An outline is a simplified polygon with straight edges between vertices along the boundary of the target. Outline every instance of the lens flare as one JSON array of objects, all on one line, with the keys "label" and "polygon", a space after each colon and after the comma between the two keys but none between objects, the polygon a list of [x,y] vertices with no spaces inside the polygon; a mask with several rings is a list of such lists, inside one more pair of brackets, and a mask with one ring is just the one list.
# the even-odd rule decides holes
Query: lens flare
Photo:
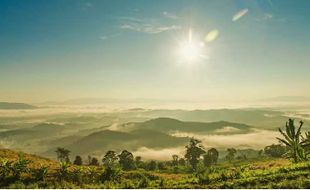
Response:
[{"label": "lens flare", "polygon": [[211,42],[217,39],[219,35],[219,31],[217,30],[213,30],[211,31],[207,34],[205,39],[206,41],[207,42]]},{"label": "lens flare", "polygon": [[247,14],[248,10],[249,9],[243,9],[241,10],[234,15],[232,19],[232,21],[235,21],[233,22],[237,21]]}]

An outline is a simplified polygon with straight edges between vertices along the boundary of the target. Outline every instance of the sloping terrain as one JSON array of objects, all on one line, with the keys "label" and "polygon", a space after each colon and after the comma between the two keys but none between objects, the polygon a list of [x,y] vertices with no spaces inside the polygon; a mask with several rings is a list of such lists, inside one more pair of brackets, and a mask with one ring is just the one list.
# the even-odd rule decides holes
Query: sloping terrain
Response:
[{"label": "sloping terrain", "polygon": [[[116,173],[113,179],[108,179],[102,180],[101,176],[106,170],[101,166],[95,167],[69,165],[68,169],[64,175],[59,172],[60,165],[56,162],[39,156],[23,153],[25,158],[31,162],[26,168],[29,168],[19,180],[13,180],[12,175],[6,176],[4,180],[0,182],[0,188],[80,188],[177,188],[198,188],[223,189],[227,188],[242,189],[247,188],[251,189],[256,188],[260,189],[265,188],[279,188],[283,189],[294,188],[301,188],[305,189],[310,188],[310,162],[305,162],[294,164],[285,159],[278,159],[264,158],[240,161],[236,160],[231,163],[227,162],[221,162],[209,169],[195,172],[190,172],[184,167],[178,166],[178,170],[174,169],[177,167],[162,169],[158,169],[151,171],[142,169],[127,171],[120,171]],[[1,160],[6,159],[10,161],[16,162],[20,152],[4,149],[0,149],[0,156]],[[38,169],[42,166],[47,166],[47,174],[44,181],[36,176],[32,173],[33,169]],[[57,178],[58,175],[62,175],[61,179]]]},{"label": "sloping terrain", "polygon": [[131,130],[146,129],[154,130],[166,133],[175,132],[201,133],[206,133],[210,134],[210,133],[214,134],[219,133],[225,133],[225,129],[228,129],[226,133],[233,134],[240,134],[250,132],[253,127],[245,124],[229,122],[224,121],[210,122],[209,123],[203,122],[190,122],[182,121],[170,118],[155,118],[157,119],[153,119],[143,122],[137,123],[131,123],[125,124],[121,127],[125,129],[126,129],[126,127],[130,128]]},{"label": "sloping terrain", "polygon": [[33,109],[38,107],[31,105],[23,103],[14,103],[4,102],[0,102],[0,109]]},{"label": "sloping terrain", "polygon": [[[77,140],[71,144],[66,146],[65,147],[71,151],[73,155],[81,155],[86,156],[94,153],[100,155],[104,154],[107,150],[113,150],[120,151],[126,149],[130,151],[134,151],[141,147],[144,147],[158,149],[185,145],[188,141],[188,138],[182,137],[176,137],[157,131],[145,129],[136,130],[129,132],[122,132],[118,131],[104,130],[90,134]],[[45,155],[51,156],[55,155],[53,148],[44,154]]]}]

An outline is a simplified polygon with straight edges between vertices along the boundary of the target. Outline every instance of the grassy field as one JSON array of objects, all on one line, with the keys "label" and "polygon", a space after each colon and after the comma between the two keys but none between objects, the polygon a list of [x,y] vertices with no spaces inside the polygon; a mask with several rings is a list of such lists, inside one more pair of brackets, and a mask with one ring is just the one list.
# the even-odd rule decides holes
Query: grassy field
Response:
[{"label": "grassy field", "polygon": [[[2,188],[310,188],[310,162],[305,162],[294,164],[285,159],[276,159],[266,158],[228,162],[223,162],[209,168],[199,167],[196,172],[190,172],[186,166],[168,167],[162,170],[147,171],[142,169],[138,169],[130,171],[123,171],[117,167],[109,172],[102,166],[82,166],[70,165],[62,171],[59,163],[51,160],[34,155],[24,154],[24,158],[31,161],[28,165],[28,171],[23,172],[21,176],[17,179],[13,177],[13,173],[9,172],[0,183]],[[0,156],[2,160],[7,160],[17,163],[19,152],[3,149],[0,152]],[[47,173],[43,179],[34,174],[43,167],[47,167]]]}]

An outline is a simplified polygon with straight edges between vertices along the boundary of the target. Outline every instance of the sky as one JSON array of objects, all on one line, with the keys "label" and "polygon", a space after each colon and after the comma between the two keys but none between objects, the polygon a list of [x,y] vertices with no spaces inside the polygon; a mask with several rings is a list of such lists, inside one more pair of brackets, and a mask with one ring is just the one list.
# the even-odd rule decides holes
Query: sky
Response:
[{"label": "sky", "polygon": [[0,101],[25,102],[60,101],[77,98],[158,99],[193,101],[222,101],[251,100],[279,96],[310,96],[309,82],[310,34],[310,0],[144,0],[8,0],[0,0]]}]

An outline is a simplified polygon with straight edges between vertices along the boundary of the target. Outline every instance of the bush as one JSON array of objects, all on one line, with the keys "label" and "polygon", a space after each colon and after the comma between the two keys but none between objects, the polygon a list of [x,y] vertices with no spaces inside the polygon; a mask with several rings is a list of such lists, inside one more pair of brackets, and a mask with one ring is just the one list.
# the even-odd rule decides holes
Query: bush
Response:
[{"label": "bush", "polygon": [[28,163],[29,165],[30,161],[25,159],[23,154],[20,154],[17,162],[14,163],[11,168],[12,169],[13,177],[16,180],[20,180],[21,178],[21,174],[24,173],[29,172]]},{"label": "bush", "polygon": [[40,181],[44,181],[46,176],[48,172],[48,167],[41,166],[41,167],[37,169],[33,169],[32,172],[32,174],[35,180]]},{"label": "bush", "polygon": [[58,170],[57,171],[56,176],[58,180],[58,181],[62,181],[68,179],[69,175],[69,170],[70,164],[67,162],[60,162],[60,166]]},{"label": "bush", "polygon": [[101,180],[102,182],[109,181],[117,181],[119,179],[121,170],[117,168],[114,168],[109,167],[105,168],[105,169],[101,176]]},{"label": "bush", "polygon": [[149,185],[150,181],[147,177],[143,175],[141,180],[140,180],[138,184],[138,188],[147,188]]},{"label": "bush", "polygon": [[1,161],[0,170],[0,180],[3,181],[4,181],[6,177],[8,177],[11,171],[12,162],[11,162],[6,159],[5,159]]}]

